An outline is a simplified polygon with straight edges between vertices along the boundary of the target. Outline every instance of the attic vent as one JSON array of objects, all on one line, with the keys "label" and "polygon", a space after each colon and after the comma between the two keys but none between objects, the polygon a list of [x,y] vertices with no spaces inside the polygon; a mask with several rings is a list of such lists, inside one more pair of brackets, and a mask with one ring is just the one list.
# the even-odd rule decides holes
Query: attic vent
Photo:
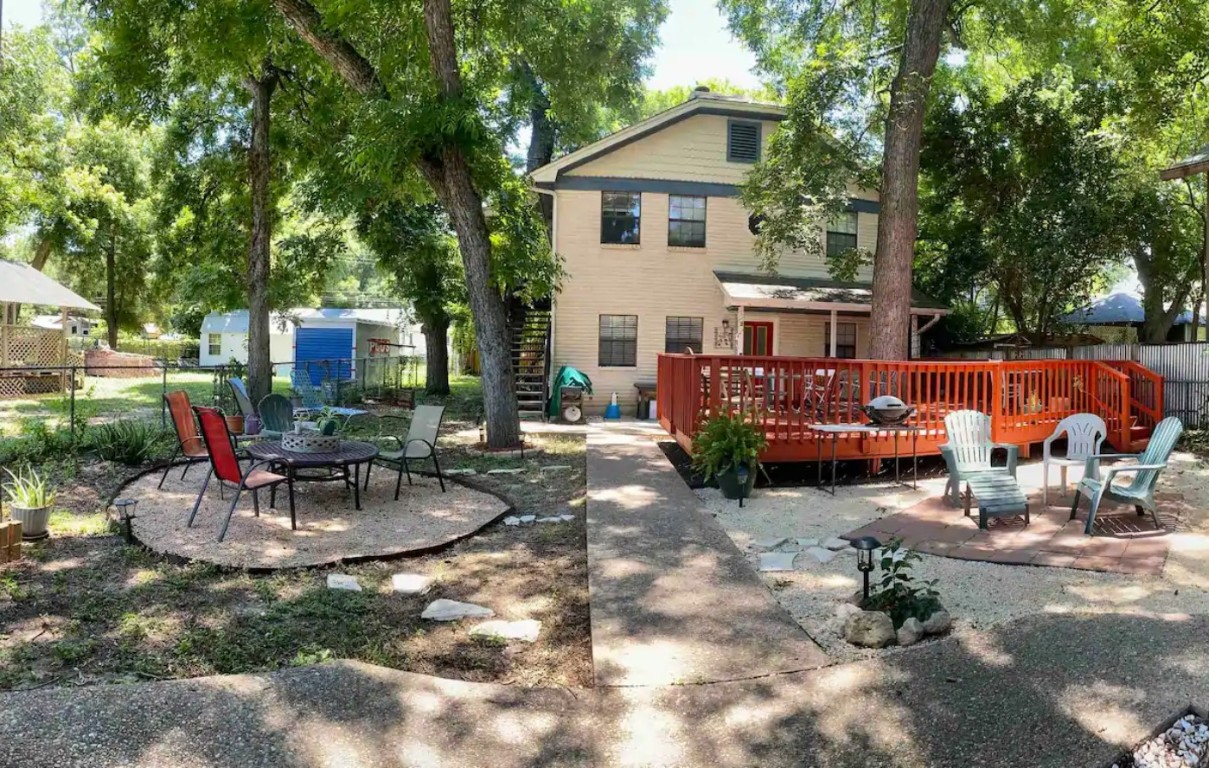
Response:
[{"label": "attic vent", "polygon": [[732,162],[755,163],[760,159],[761,137],[760,123],[756,122],[735,121],[728,121],[728,133],[727,160]]}]

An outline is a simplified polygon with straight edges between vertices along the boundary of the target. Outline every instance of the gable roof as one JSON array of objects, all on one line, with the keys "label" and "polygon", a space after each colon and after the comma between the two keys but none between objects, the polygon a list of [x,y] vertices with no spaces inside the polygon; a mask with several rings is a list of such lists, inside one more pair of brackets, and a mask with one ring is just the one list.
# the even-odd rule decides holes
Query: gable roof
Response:
[{"label": "gable roof", "polygon": [[761,102],[703,91],[694,91],[688,100],[639,122],[622,129],[602,139],[561,157],[544,166],[536,169],[530,174],[536,185],[544,187],[552,186],[558,179],[560,173],[573,169],[683,120],[698,115],[718,115],[756,120],[781,121],[787,112],[783,106],[768,102]]},{"label": "gable roof", "polygon": [[[1060,317],[1059,321],[1067,324],[1092,326],[1097,325],[1141,325],[1145,319],[1145,311],[1139,298],[1127,292],[1115,292],[1098,299],[1085,307]],[[1191,311],[1185,311],[1178,315],[1173,324],[1178,325],[1191,323],[1192,315]]]},{"label": "gable roof", "polygon": [[[287,323],[298,324],[350,321],[375,325],[400,325],[407,319],[405,310],[401,307],[391,308],[299,308],[271,312],[271,327],[276,328],[284,328]],[[213,311],[206,315],[202,323],[202,333],[247,333],[249,325],[249,312],[245,309],[224,312]]]}]

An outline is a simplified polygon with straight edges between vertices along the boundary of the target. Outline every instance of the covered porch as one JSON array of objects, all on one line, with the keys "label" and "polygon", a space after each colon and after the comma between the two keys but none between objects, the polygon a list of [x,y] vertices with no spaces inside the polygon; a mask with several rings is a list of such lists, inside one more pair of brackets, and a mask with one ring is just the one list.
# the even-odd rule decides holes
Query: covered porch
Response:
[{"label": "covered porch", "polygon": [[[658,357],[658,417],[663,428],[691,453],[693,438],[704,414],[725,411],[751,413],[763,429],[769,444],[762,458],[770,462],[813,461],[820,456],[814,424],[866,423],[860,407],[878,395],[895,395],[918,410],[910,423],[919,427],[918,448],[920,455],[936,454],[946,439],[944,419],[949,412],[971,408],[991,415],[994,441],[1020,445],[1026,453],[1029,445],[1046,439],[1063,417],[1086,411],[1102,416],[1109,429],[1108,442],[1118,451],[1139,450],[1163,414],[1163,378],[1133,361],[1046,360],[1026,361],[971,361],[937,360],[895,361],[851,360],[823,357],[663,354]],[[836,455],[842,459],[880,459],[910,453],[911,436],[874,433],[840,437]]]}]

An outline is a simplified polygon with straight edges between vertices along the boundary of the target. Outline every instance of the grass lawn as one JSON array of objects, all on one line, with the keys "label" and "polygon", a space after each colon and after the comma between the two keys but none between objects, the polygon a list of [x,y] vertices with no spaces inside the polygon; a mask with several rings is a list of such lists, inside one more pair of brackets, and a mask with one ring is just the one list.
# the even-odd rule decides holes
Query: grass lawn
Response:
[{"label": "grass lawn", "polygon": [[[452,435],[477,417],[476,380],[458,378],[441,442],[443,467],[525,466],[525,474],[480,476],[476,480],[514,501],[518,514],[575,513],[573,523],[525,527],[493,526],[443,552],[410,559],[372,562],[332,569],[294,569],[259,575],[197,563],[183,564],[128,544],[106,522],[102,506],[136,470],[83,456],[59,461],[52,473],[61,490],[49,541],[25,546],[25,561],[0,567],[0,690],[264,671],[343,657],[451,678],[524,684],[582,686],[591,684],[584,513],[586,469],[583,437],[571,435],[534,435],[523,459],[481,455],[469,437],[460,440]],[[488,605],[503,619],[536,618],[544,623],[538,643],[512,646],[469,638],[471,622],[439,623],[419,620],[423,607],[436,596]],[[425,597],[402,597],[389,592],[391,574],[401,572],[426,573],[437,579],[437,586]],[[327,590],[326,577],[331,571],[356,575],[365,589],[361,593]],[[571,471],[541,473],[537,468],[549,464],[571,465]]]}]

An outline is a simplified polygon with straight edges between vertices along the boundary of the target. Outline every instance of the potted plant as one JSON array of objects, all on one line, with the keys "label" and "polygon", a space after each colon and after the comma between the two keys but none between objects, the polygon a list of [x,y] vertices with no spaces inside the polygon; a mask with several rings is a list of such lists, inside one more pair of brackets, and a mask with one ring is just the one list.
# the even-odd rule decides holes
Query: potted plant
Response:
[{"label": "potted plant", "polygon": [[344,423],[342,418],[329,407],[324,407],[320,412],[315,422],[316,428],[322,436],[335,436],[340,430]]},{"label": "potted plant", "polygon": [[225,416],[226,423],[229,430],[232,434],[237,435],[243,434],[245,425],[244,422],[245,420],[243,414],[231,414]]},{"label": "potted plant", "polygon": [[[693,467],[704,474],[705,481],[715,479],[724,496],[729,499],[740,499],[750,495],[759,465],[758,457],[767,445],[766,438],[750,414],[726,412],[706,417],[693,440]],[[741,471],[746,473],[745,483],[739,482]]]},{"label": "potted plant", "polygon": [[12,518],[22,523],[22,535],[24,539],[41,539],[48,535],[49,517],[55,494],[32,467],[15,474],[6,469],[12,481],[4,485],[4,490],[9,500]]}]

